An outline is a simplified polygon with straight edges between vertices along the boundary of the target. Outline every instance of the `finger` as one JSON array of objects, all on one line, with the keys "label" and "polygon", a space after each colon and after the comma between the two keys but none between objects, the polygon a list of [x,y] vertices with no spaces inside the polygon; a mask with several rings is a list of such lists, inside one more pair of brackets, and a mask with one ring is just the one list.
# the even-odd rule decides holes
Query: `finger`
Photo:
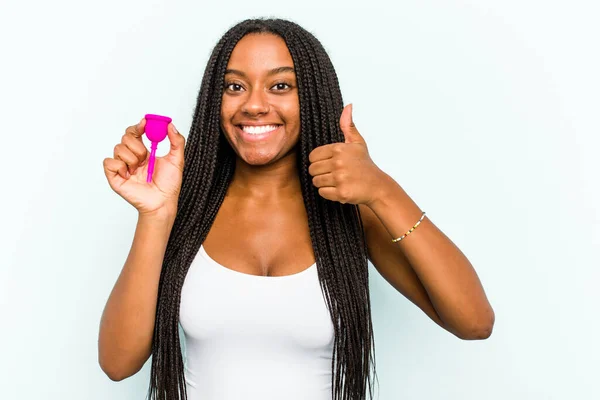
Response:
[{"label": "finger", "polygon": [[311,176],[315,176],[323,174],[329,173],[333,170],[333,166],[330,158],[325,160],[319,161],[310,164],[308,171]]},{"label": "finger", "polygon": [[174,158],[174,160],[183,170],[184,158],[185,138],[178,131],[171,122],[168,126],[168,138],[170,142],[170,147],[169,156]]},{"label": "finger", "polygon": [[334,149],[339,143],[331,143],[314,148],[309,154],[309,162],[313,163],[322,160],[328,159],[333,157],[334,153]]},{"label": "finger", "polygon": [[364,138],[360,134],[357,129],[353,121],[352,115],[352,111],[353,107],[351,103],[344,108],[340,117],[340,127],[345,139],[345,143],[362,143],[366,144]]},{"label": "finger", "polygon": [[146,160],[149,153],[144,143],[140,140],[128,134],[124,134],[122,138],[122,143],[138,158],[138,163],[141,167]]},{"label": "finger", "polygon": [[105,158],[103,163],[106,177],[111,178],[118,174],[120,176],[124,179],[128,179],[127,172],[127,165],[123,161],[112,158]]},{"label": "finger", "polygon": [[318,188],[318,192],[320,196],[328,200],[335,201],[339,201],[337,193],[337,189],[334,187],[321,187],[323,188]]},{"label": "finger", "polygon": [[336,185],[335,180],[333,176],[333,174],[329,173],[330,174],[325,174],[316,176],[312,178],[313,185],[319,188],[326,187],[335,187]]},{"label": "finger", "polygon": [[145,118],[142,118],[138,124],[130,126],[126,129],[125,133],[130,135],[137,139],[142,140],[141,137],[144,133],[144,130],[146,122]]},{"label": "finger", "polygon": [[128,169],[129,173],[133,174],[137,167],[138,167],[139,163],[138,159],[133,152],[129,149],[124,144],[120,143],[115,146],[114,152],[114,156],[113,158],[121,160],[127,164]]}]

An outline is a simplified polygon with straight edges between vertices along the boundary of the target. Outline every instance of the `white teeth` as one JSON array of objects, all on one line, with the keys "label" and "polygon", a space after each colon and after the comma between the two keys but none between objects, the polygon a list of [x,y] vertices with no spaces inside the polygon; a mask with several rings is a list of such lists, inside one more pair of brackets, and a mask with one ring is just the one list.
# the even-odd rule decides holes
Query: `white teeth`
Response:
[{"label": "white teeth", "polygon": [[251,134],[261,134],[269,132],[275,130],[280,126],[277,125],[266,125],[262,126],[243,126],[241,127],[244,132]]}]

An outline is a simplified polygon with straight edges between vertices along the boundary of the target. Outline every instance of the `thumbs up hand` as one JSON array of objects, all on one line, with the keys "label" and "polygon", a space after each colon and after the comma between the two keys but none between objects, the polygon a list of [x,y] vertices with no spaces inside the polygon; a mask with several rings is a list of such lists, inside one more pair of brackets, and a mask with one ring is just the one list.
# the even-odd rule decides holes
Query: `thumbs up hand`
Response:
[{"label": "thumbs up hand", "polygon": [[319,195],[326,199],[342,203],[371,205],[377,199],[382,183],[386,174],[376,166],[369,155],[367,145],[364,139],[358,131],[352,120],[352,103],[343,109],[340,119],[340,126],[345,138],[345,143],[333,143],[315,148],[309,155],[310,166],[308,172],[313,178],[313,185],[317,187]]}]

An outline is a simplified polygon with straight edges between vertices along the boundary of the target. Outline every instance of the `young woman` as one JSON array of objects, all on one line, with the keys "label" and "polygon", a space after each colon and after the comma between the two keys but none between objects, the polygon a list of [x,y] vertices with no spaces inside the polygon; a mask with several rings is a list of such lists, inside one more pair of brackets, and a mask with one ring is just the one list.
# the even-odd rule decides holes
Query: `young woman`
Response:
[{"label": "young woman", "polygon": [[[435,323],[462,339],[486,339],[491,333],[495,316],[474,269],[459,249],[429,220],[401,187],[371,161],[365,141],[352,121],[352,105],[344,107],[336,73],[320,42],[296,23],[278,19],[245,20],[229,30],[216,45],[207,64],[187,140],[169,124],[170,153],[156,160],[153,183],[146,183],[148,152],[141,139],[146,120],[127,128],[112,157],[104,159],[104,168],[110,187],[138,210],[139,218],[130,254],[109,298],[102,317],[99,340],[99,363],[113,381],[136,374],[152,354],[150,399],[226,400],[231,399],[365,399],[367,388],[372,399],[371,375],[374,349],[368,280],[368,259],[392,286],[423,310]],[[181,352],[178,323],[185,331],[186,365]]]}]

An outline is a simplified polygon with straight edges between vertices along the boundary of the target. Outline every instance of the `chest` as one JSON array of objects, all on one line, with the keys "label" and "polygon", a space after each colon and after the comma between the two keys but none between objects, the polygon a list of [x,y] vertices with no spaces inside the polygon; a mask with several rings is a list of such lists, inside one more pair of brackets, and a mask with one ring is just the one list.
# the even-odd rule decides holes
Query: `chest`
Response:
[{"label": "chest", "polygon": [[[228,270],[214,264],[206,256],[201,250],[190,267],[182,287],[179,320],[185,334],[186,380],[199,393],[188,398],[235,399],[331,399],[331,367],[335,330],[324,298],[316,269],[312,268],[296,275],[277,277],[252,276]],[[290,398],[289,388],[296,388]]]},{"label": "chest", "polygon": [[305,270],[315,263],[315,257],[309,233],[307,212],[301,199],[283,204],[259,206],[240,202],[226,198],[222,204],[203,244],[204,249],[211,258],[223,267],[247,274],[262,276],[283,276],[295,274]]}]

